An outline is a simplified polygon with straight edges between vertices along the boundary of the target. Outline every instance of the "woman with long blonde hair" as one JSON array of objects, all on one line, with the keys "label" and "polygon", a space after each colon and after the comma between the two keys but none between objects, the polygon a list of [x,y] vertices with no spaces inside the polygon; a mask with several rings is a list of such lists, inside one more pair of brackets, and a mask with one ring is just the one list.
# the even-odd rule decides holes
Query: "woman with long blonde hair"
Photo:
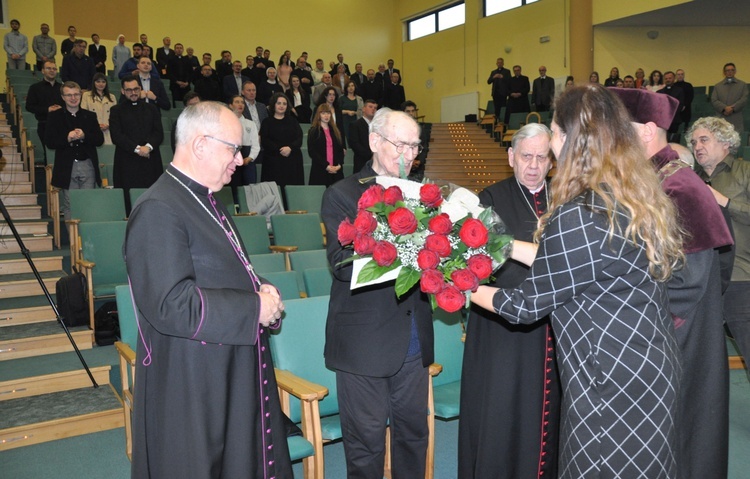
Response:
[{"label": "woman with long blonde hair", "polygon": [[656,172],[645,163],[646,156],[621,100],[601,85],[588,84],[567,89],[556,102],[551,148],[557,158],[557,172],[553,180],[548,211],[541,219],[537,233],[539,245],[528,279],[516,289],[500,289],[480,286],[471,301],[516,323],[531,323],[549,314],[557,342],[557,354],[563,388],[563,398],[559,472],[561,478],[600,477],[633,477],[670,478],[676,476],[674,416],[679,370],[677,347],[665,283],[682,261],[682,236],[674,205],[662,191]]},{"label": "woman with long blonde hair", "polygon": [[316,110],[307,139],[308,153],[311,159],[311,166],[308,184],[313,185],[323,185],[327,187],[344,177],[342,169],[345,153],[345,141],[333,117],[331,108],[329,104],[323,103]]}]

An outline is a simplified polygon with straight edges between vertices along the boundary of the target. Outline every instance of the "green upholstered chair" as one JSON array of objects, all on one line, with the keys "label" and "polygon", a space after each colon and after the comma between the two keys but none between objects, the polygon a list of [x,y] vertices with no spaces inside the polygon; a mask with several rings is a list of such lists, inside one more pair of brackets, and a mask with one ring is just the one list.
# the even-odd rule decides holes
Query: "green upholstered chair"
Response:
[{"label": "green upholstered chair", "polygon": [[273,272],[280,272],[287,271],[286,262],[284,255],[270,253],[265,254],[251,254],[248,258],[257,273],[262,276],[265,274]]},{"label": "green upholstered chair", "polygon": [[279,291],[283,300],[286,302],[288,300],[300,298],[300,290],[297,283],[297,276],[295,272],[291,271],[283,271],[281,272],[272,272],[263,274],[262,277],[276,287]]},{"label": "green upholstered chair", "polygon": [[439,309],[434,312],[435,362],[442,366],[442,372],[433,378],[434,409],[436,417],[444,419],[452,419],[459,416],[460,402],[460,386],[464,351],[463,330],[461,322],[461,312],[453,313],[447,313]]},{"label": "green upholstered chair", "polygon": [[124,221],[126,217],[124,198],[124,193],[122,189],[95,188],[91,189],[69,190],[71,218],[65,218],[68,229],[71,255],[71,265],[75,265],[79,258],[80,245],[79,239],[80,224],[95,222]]},{"label": "green upholstered chair", "polygon": [[289,210],[298,211],[305,211],[309,213],[316,213],[320,214],[323,195],[326,189],[324,185],[286,185],[285,191]]},{"label": "green upholstered chair", "polygon": [[266,218],[263,216],[250,216],[243,215],[239,216],[234,216],[233,220],[236,226],[237,233],[241,238],[249,255],[266,254],[270,252],[270,240],[267,228]]},{"label": "green upholstered chair", "polygon": [[329,267],[323,267],[321,268],[311,268],[303,270],[303,278],[306,292],[308,297],[323,296],[330,294],[332,282],[332,274]]},{"label": "green upholstered chair", "polygon": [[[304,272],[311,268],[328,268],[329,265],[325,249],[318,249],[314,250],[289,252],[289,257],[290,269],[297,273],[297,281],[301,291],[305,291],[310,295],[305,284],[304,277]],[[329,290],[322,295],[326,295],[330,294],[330,282],[329,285]]]},{"label": "green upholstered chair", "polygon": [[320,217],[317,213],[308,213],[310,214],[288,215],[275,215],[271,216],[271,222],[274,238],[274,244],[277,246],[295,246],[297,251],[303,251],[321,249],[325,248],[325,246]]}]

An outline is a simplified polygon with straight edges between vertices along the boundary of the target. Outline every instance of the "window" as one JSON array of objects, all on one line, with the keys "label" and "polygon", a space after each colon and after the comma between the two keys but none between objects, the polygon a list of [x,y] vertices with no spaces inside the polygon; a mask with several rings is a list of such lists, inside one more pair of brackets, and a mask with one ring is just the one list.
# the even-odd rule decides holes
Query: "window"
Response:
[{"label": "window", "polygon": [[457,26],[465,24],[465,3],[460,3],[451,5],[424,15],[420,17],[407,22],[408,34],[408,40],[412,40]]},{"label": "window", "polygon": [[485,0],[485,16],[489,16],[525,5],[529,4],[534,3],[539,0]]}]

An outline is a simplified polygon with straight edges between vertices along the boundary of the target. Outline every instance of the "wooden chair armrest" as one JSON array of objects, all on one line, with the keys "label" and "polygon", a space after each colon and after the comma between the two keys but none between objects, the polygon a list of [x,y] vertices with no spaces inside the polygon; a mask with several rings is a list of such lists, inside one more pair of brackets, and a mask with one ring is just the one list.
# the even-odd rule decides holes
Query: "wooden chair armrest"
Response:
[{"label": "wooden chair armrest", "polygon": [[84,259],[80,259],[76,262],[80,267],[88,270],[92,270],[95,265],[95,262],[92,262]]},{"label": "wooden chair armrest", "polygon": [[241,212],[234,215],[235,216],[257,216],[258,213],[254,211],[252,212]]},{"label": "wooden chair armrest", "polygon": [[442,364],[436,363],[432,363],[429,367],[428,369],[431,376],[436,376],[442,372],[443,368]]},{"label": "wooden chair armrest", "polygon": [[309,212],[306,210],[289,210],[285,211],[285,214],[306,214]]},{"label": "wooden chair armrest", "polygon": [[66,219],[65,222],[68,225],[79,225],[80,223],[80,219],[75,219]]},{"label": "wooden chair armrest", "polygon": [[478,112],[483,115],[486,113],[486,109],[484,108],[478,108]]},{"label": "wooden chair armrest", "polygon": [[276,253],[287,253],[294,252],[298,250],[298,246],[288,246],[276,245],[272,245],[268,247],[272,251]]},{"label": "wooden chair armrest", "polygon": [[276,368],[275,373],[278,387],[301,400],[306,401],[315,401],[322,400],[329,392],[327,388],[321,385],[316,384],[299,377],[288,371]]},{"label": "wooden chair armrest", "polygon": [[127,343],[124,343],[120,341],[115,342],[115,346],[119,354],[125,361],[131,365],[134,365],[135,363],[136,354]]}]

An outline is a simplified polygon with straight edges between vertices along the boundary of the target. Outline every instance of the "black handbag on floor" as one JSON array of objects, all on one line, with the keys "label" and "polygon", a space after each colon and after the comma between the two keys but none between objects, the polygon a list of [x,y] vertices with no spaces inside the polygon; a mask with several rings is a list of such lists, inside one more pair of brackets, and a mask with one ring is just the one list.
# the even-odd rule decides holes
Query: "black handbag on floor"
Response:
[{"label": "black handbag on floor", "polygon": [[56,297],[58,310],[62,318],[65,325],[69,327],[82,326],[88,326],[90,322],[87,297],[87,284],[86,277],[74,267],[73,274],[60,278],[56,284]]},{"label": "black handbag on floor", "polygon": [[104,346],[114,344],[120,335],[118,311],[116,302],[110,301],[102,305],[95,313],[95,341],[98,346]]}]

